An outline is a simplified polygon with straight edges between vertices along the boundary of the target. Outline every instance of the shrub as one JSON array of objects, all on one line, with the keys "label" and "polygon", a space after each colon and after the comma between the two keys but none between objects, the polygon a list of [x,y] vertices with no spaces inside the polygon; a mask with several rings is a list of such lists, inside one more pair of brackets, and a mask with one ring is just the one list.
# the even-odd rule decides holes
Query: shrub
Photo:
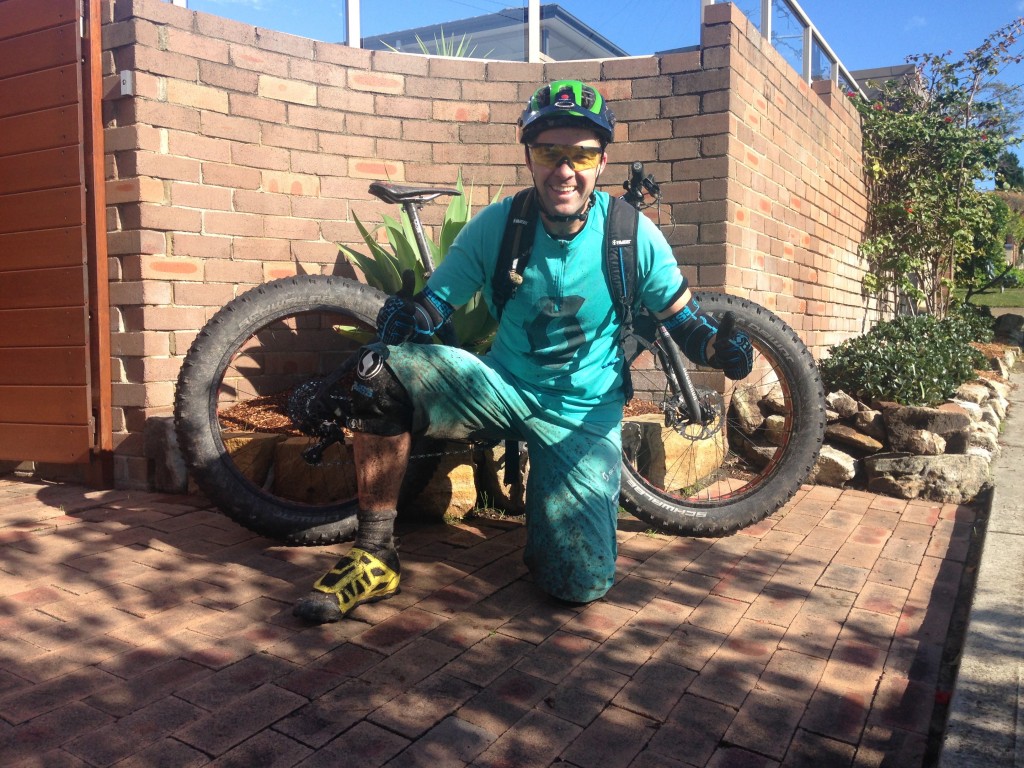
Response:
[{"label": "shrub", "polygon": [[973,378],[975,369],[984,364],[984,355],[969,344],[973,339],[968,331],[977,321],[963,313],[940,321],[931,315],[904,317],[880,323],[866,334],[846,341],[830,349],[830,356],[821,363],[822,376],[828,390],[840,389],[866,402],[894,401],[904,405],[936,405],[950,398],[960,384]]},{"label": "shrub", "polygon": [[991,314],[991,307],[955,301],[951,303],[950,313],[947,319],[953,324],[954,331],[966,340],[984,343],[992,342],[994,334],[995,317]]}]

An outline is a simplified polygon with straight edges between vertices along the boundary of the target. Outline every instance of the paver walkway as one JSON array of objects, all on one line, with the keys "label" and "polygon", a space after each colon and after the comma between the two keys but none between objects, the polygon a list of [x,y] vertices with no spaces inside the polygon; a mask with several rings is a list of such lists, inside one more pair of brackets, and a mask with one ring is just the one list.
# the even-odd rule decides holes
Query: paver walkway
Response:
[{"label": "paver walkway", "polygon": [[579,611],[550,603],[535,590],[520,560],[525,528],[512,521],[402,527],[403,593],[389,601],[359,608],[352,620],[310,628],[292,618],[290,605],[347,548],[284,548],[248,533],[194,498],[85,488],[0,479],[0,766],[390,766],[558,766],[643,768],[683,766],[922,766],[928,761],[933,710],[941,715],[949,693],[939,671],[972,532],[974,509],[806,486],[783,511],[733,537],[701,540],[654,535],[629,518],[620,525],[619,577],[608,597]]}]

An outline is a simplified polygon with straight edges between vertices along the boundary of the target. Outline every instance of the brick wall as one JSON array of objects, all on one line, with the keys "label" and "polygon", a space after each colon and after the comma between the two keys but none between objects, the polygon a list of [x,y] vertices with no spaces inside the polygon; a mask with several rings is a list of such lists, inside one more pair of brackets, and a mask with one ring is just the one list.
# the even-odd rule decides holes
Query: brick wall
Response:
[{"label": "brick wall", "polygon": [[[295,273],[346,273],[335,244],[360,242],[352,214],[371,224],[389,209],[366,193],[369,179],[452,185],[460,170],[477,203],[528,183],[513,126],[523,104],[538,84],[561,76],[598,82],[621,120],[604,180],[610,193],[620,188],[628,161],[642,160],[663,184],[662,224],[691,283],[749,296],[780,313],[817,351],[860,331],[874,319],[860,293],[861,264],[855,256],[865,215],[857,115],[844,97],[826,85],[807,86],[730,4],[708,7],[701,50],[658,57],[538,64],[450,59],[360,50],[264,30],[153,0],[115,0],[108,10],[104,32],[108,218],[114,358],[114,419],[117,483],[126,488],[147,482],[141,435],[146,418],[171,412],[175,379],[182,357],[199,328],[225,302],[257,283]],[[134,72],[135,95],[121,96],[117,72]],[[443,207],[426,207],[425,224],[439,224]]]}]

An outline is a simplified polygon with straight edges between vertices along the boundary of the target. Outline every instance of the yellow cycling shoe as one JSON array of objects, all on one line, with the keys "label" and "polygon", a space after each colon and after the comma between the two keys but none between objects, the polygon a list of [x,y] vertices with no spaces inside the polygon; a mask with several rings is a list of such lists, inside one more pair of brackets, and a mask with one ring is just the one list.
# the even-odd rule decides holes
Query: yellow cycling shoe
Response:
[{"label": "yellow cycling shoe", "polygon": [[359,605],[387,599],[399,592],[400,568],[397,553],[393,548],[375,554],[353,547],[348,554],[340,559],[337,564],[314,584],[312,592],[298,601],[293,609],[293,615],[313,623],[323,623],[339,621]]}]

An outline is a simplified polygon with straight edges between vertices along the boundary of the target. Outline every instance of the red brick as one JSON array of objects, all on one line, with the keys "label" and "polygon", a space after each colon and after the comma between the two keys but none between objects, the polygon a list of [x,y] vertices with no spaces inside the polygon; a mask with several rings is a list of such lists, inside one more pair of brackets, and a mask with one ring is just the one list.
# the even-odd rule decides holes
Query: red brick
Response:
[{"label": "red brick", "polygon": [[245,739],[306,704],[306,699],[271,684],[267,684],[236,700],[232,704],[196,721],[176,733],[177,738],[210,754],[219,755]]},{"label": "red brick", "polygon": [[173,182],[170,186],[170,201],[172,205],[183,207],[219,210],[230,210],[232,202],[231,190],[225,187],[221,187]]},{"label": "red brick", "polygon": [[259,189],[262,181],[262,176],[259,169],[246,167],[239,165],[232,165],[207,162],[202,164],[202,181],[207,184],[238,189]]},{"label": "red brick", "polygon": [[[289,57],[278,53],[266,51],[245,45],[233,44],[229,48],[230,63],[237,67],[279,77],[287,77]],[[261,35],[268,30],[261,30]]]},{"label": "red brick", "polygon": [[199,78],[201,82],[207,85],[232,91],[237,91],[250,94],[256,94],[258,82],[258,73],[209,61],[199,61]]}]

